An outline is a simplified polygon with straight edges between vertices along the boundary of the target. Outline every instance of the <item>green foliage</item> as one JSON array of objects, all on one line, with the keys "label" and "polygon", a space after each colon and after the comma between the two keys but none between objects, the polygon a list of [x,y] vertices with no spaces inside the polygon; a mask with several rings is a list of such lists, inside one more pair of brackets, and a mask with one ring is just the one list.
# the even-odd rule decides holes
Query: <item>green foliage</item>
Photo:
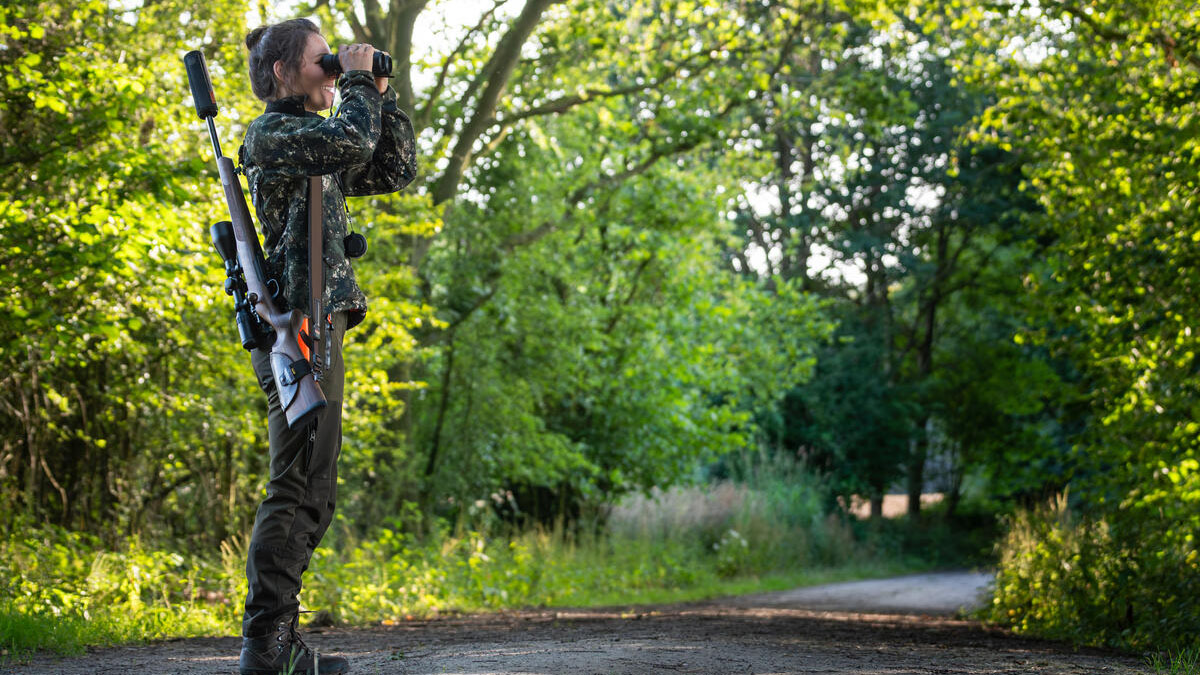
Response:
[{"label": "green foliage", "polygon": [[991,506],[968,502],[952,514],[947,513],[947,500],[922,511],[923,517],[914,519],[908,516],[892,519],[867,520],[853,523],[855,539],[872,543],[881,556],[894,556],[898,559],[921,562],[935,569],[992,568],[998,563],[994,544],[1002,532],[1002,524]]},{"label": "green foliage", "polygon": [[219,562],[143,547],[135,538],[118,551],[109,550],[94,536],[44,525],[0,542],[0,574],[4,580],[0,588],[0,647],[15,655],[35,648],[79,654],[83,645],[121,644],[168,637],[219,634],[239,619],[238,602],[228,599],[245,597],[245,582],[240,578],[244,560],[226,546]]},{"label": "green foliage", "polygon": [[889,377],[884,363],[890,356],[880,342],[880,336],[851,318],[841,323],[836,339],[819,351],[816,374],[811,381],[789,393],[781,410],[787,417],[783,423],[781,445],[785,448],[801,448],[811,465],[823,471],[835,494],[845,496],[853,494],[882,495],[898,475],[908,451],[909,440],[917,411],[912,386]]},{"label": "green foliage", "polygon": [[[1057,511],[1014,515],[1000,551],[1002,580],[993,620],[1082,643],[1193,648],[1200,461],[1198,454],[1195,169],[1198,165],[1196,13],[1184,2],[1065,2],[745,3],[582,0],[549,8],[508,63],[489,39],[514,27],[492,14],[447,64],[418,55],[414,66],[446,75],[429,92],[406,91],[428,160],[410,191],[350,203],[372,251],[356,265],[372,309],[350,336],[338,524],[310,573],[307,596],[346,622],[456,609],[646,597],[790,568],[863,564],[874,555],[977,561],[979,539],[957,535],[966,521],[984,538],[993,524],[976,506],[1006,510],[1070,486],[1073,502]],[[47,1],[0,7],[0,285],[0,513],[4,513],[0,634],[11,648],[57,648],[210,630],[235,624],[245,540],[265,466],[264,403],[236,337],[207,225],[224,217],[205,131],[188,104],[180,54],[193,47],[205,52],[223,111],[218,124],[228,155],[260,106],[245,87],[244,3]],[[662,522],[636,532],[605,516],[621,498],[660,499],[720,458],[747,486],[714,488],[736,505],[688,528]],[[848,523],[834,506],[839,496],[881,494],[905,473],[916,490],[932,451],[949,466],[942,522]],[[493,507],[509,519],[572,520],[571,534],[503,531]],[[763,445],[770,462],[804,456],[821,477],[771,463],[740,466],[731,453]],[[351,5],[341,1],[315,9],[332,39]],[[813,269],[818,254],[863,272],[863,283]],[[958,508],[969,483],[979,500]],[[779,208],[763,215],[762,194]]]},{"label": "green foliage", "polygon": [[1035,345],[1076,369],[1087,417],[1070,439],[1073,452],[1068,462],[1071,503],[1016,516],[1004,544],[995,618],[1022,630],[1087,643],[1142,648],[1195,646],[1196,535],[1199,531],[1196,428],[1195,243],[1200,231],[1191,203],[1196,190],[1197,88],[1200,66],[1195,49],[1196,17],[1184,2],[1016,3],[1005,13],[994,12],[984,3],[958,3],[951,20],[980,38],[1009,48],[1011,57],[991,63],[961,63],[966,78],[995,87],[998,97],[972,136],[1020,151],[1026,158],[1024,188],[1045,211],[1036,221],[1047,262],[1027,272],[1024,283],[1034,293],[1030,324],[1015,335],[1019,343]]},{"label": "green foliage", "polygon": [[[621,41],[627,23],[597,3],[581,14],[555,11],[543,25],[547,51],[594,50],[600,58],[548,60],[532,70],[520,62],[521,98],[619,74],[634,56],[659,85],[636,96],[600,96],[568,115],[536,116],[503,131],[476,159],[456,200],[416,184],[404,194],[351,200],[357,227],[370,238],[371,252],[357,264],[372,310],[349,337],[341,509],[349,529],[382,522],[418,531],[436,515],[514,485],[545,487],[596,509],[627,491],[670,485],[702,461],[744,445],[754,436],[750,412],[811,372],[811,340],[830,329],[821,309],[795,287],[772,295],[721,270],[713,236],[722,228],[722,191],[733,189],[720,142],[738,121],[728,108],[757,85],[743,71],[747,58],[762,63],[777,45],[745,33],[730,15],[692,25],[689,12],[673,6],[678,25],[640,5],[630,10],[647,29],[639,34],[686,62],[702,41],[731,49],[680,75]],[[134,6],[97,0],[83,5],[51,1],[3,10],[5,78],[0,100],[6,152],[0,218],[0,278],[10,290],[1,320],[0,508],[118,539],[131,533],[214,546],[247,531],[265,467],[264,402],[236,340],[219,264],[208,240],[208,224],[224,217],[204,130],[188,103],[180,54],[193,47],[205,52],[221,109],[217,125],[227,155],[261,104],[250,97],[244,73],[245,6],[230,1],[195,7],[172,1]],[[475,44],[449,71],[452,89],[475,84],[488,46]],[[773,10],[752,16],[775,32],[784,29],[789,11]],[[426,109],[449,121],[466,113],[436,96]],[[530,220],[548,224],[548,237],[528,237]],[[430,255],[418,265],[411,256],[431,241]],[[617,161],[637,169],[615,181]],[[432,185],[437,163],[422,172]]]},{"label": "green foliage", "polygon": [[828,482],[787,456],[741,451],[725,458],[732,466],[730,479],[699,486],[682,486],[670,491],[655,490],[651,495],[630,496],[614,510],[609,521],[613,536],[652,541],[695,540],[702,550],[697,555],[714,555],[720,575],[762,574],[776,569],[842,566],[855,560],[870,560],[887,555],[875,548],[872,536],[856,542],[854,526],[839,512],[829,510],[830,499]]},{"label": "green foliage", "polygon": [[1192,536],[1175,530],[1167,518],[1144,513],[1128,516],[1081,516],[1068,507],[1064,497],[1052,507],[1019,512],[1010,518],[1005,536],[998,545],[1001,556],[993,605],[986,614],[991,620],[1012,626],[1017,632],[1027,632],[1084,644],[1114,646],[1137,649],[1195,649],[1200,631],[1200,615],[1196,600],[1200,579],[1200,561]]},{"label": "green foliage", "polygon": [[[0,92],[5,137],[22,139],[5,145],[0,208],[0,279],[6,288],[0,330],[0,361],[4,364],[2,424],[6,452],[0,478],[2,510],[102,532],[107,535],[146,528],[206,536],[213,543],[244,528],[250,483],[239,468],[265,436],[253,423],[253,383],[240,350],[216,348],[236,343],[206,225],[219,218],[221,203],[211,198],[217,186],[200,153],[206,141],[177,95],[186,88],[176,49],[191,45],[221,54],[230,66],[240,65],[238,50],[204,45],[205,35],[238,32],[243,25],[238,3],[210,3],[198,11],[167,2],[134,14],[100,3],[42,3],[4,8],[7,48],[0,51],[7,74]],[[247,102],[217,79],[222,104],[234,108]]]},{"label": "green foliage", "polygon": [[[622,123],[633,111],[615,118],[601,109],[545,124],[538,133],[553,133],[554,146],[530,140],[526,132],[514,132],[497,148],[498,171],[481,177],[474,187],[488,198],[484,206],[462,204],[431,252],[427,273],[450,282],[435,293],[433,304],[446,308],[444,345],[428,364],[440,377],[429,382],[430,404],[417,411],[416,445],[431,448],[434,485],[458,500],[469,500],[521,485],[553,486],[590,505],[613,499],[628,491],[670,486],[696,465],[749,444],[753,430],[748,410],[774,402],[789,385],[811,376],[813,343],[833,328],[818,302],[782,280],[774,293],[721,269],[719,248],[712,233],[720,230],[722,174],[700,161],[654,165],[629,184],[581,203],[563,224],[553,219],[580,182],[612,161],[610,149],[595,142],[597,127],[616,145],[635,142]],[[490,238],[472,234],[477,222],[489,222]],[[549,223],[528,236],[528,221]],[[521,182],[509,180],[511,161],[513,173],[529,176]]]},{"label": "green foliage", "polygon": [[[1023,293],[1018,279],[1035,254],[1023,217],[1036,206],[1018,190],[1022,158],[990,141],[965,141],[972,117],[989,105],[995,95],[985,83],[966,83],[955,70],[960,59],[993,57],[999,49],[983,41],[970,40],[923,17],[924,6],[891,4],[876,11],[849,11],[812,27],[813,38],[797,48],[799,69],[779,76],[753,117],[771,143],[763,143],[773,165],[762,182],[779,201],[764,215],[762,205],[741,203],[735,231],[741,240],[730,254],[739,271],[759,275],[747,252],[772,253],[759,265],[828,300],[838,332],[816,350],[816,374],[792,388],[778,407],[759,406],[756,419],[774,452],[800,455],[823,472],[838,496],[882,496],[906,477],[910,491],[945,490],[953,517],[966,475],[985,476],[1005,498],[1018,490],[1008,483],[1012,456],[1054,454],[1054,411],[1037,398],[1037,406],[1024,399],[1031,385],[1040,393],[1057,381],[1043,354],[1010,343],[1020,307],[1006,296]],[[925,476],[926,459],[950,465],[946,476]],[[1011,364],[1022,363],[1021,378],[1012,377]],[[988,360],[1002,351],[1009,362]],[[835,263],[821,270],[821,257]],[[945,441],[935,447],[935,430]]]},{"label": "green foliage", "polygon": [[1154,669],[1155,675],[1194,675],[1200,672],[1200,649],[1192,648],[1171,652],[1155,652],[1148,655],[1146,661],[1148,666]]},{"label": "green foliage", "polygon": [[408,443],[412,430],[404,425],[407,397],[427,389],[430,383],[415,379],[410,363],[432,359],[435,350],[420,344],[415,335],[427,330],[445,328],[432,306],[416,300],[419,280],[411,266],[405,264],[408,248],[415,239],[429,237],[442,228],[442,208],[431,206],[427,195],[400,193],[354,200],[354,227],[369,239],[370,253],[355,262],[356,275],[371,304],[365,320],[347,335],[344,358],[354,371],[347,376],[343,420],[343,443],[339,466],[339,482],[352,488],[339,490],[338,513],[343,523],[374,523],[398,517],[410,526],[419,526],[420,514],[405,510],[419,492],[421,456],[414,456]]}]

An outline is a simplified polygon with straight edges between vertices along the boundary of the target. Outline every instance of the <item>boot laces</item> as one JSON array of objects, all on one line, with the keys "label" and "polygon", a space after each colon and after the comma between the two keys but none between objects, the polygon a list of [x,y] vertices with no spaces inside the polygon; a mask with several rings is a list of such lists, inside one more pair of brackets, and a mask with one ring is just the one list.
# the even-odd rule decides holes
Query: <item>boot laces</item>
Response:
[{"label": "boot laces", "polygon": [[[298,614],[292,618],[292,620],[289,625],[289,637],[290,641],[299,645],[308,652],[312,652],[311,648],[303,641],[298,630]],[[301,613],[306,613],[307,611],[302,610]]]},{"label": "boot laces", "polygon": [[[289,638],[293,644],[297,644],[307,653],[312,655],[313,659],[313,667],[311,672],[315,675],[319,674],[319,655],[317,651],[312,649],[303,641],[298,630],[298,623],[299,615],[296,614],[289,625]],[[300,613],[311,613],[313,610],[301,610]]]}]

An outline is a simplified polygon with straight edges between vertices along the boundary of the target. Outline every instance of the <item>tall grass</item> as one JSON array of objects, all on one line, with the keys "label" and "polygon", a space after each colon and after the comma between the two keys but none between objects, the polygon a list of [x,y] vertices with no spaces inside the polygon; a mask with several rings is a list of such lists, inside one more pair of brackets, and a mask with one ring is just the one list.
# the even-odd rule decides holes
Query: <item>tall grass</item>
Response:
[{"label": "tall grass", "polygon": [[[452,523],[441,521],[424,537],[382,528],[367,538],[355,539],[343,527],[315,553],[301,598],[304,608],[319,610],[304,620],[349,624],[386,623],[446,613],[526,607],[608,605],[687,600],[839,579],[895,573],[926,567],[920,559],[898,556],[886,536],[873,541],[868,531],[821,506],[829,502],[818,480],[798,466],[776,463],[745,470],[739,479],[626,498],[612,509],[603,533],[569,534],[560,526],[508,533],[484,516]],[[85,645],[115,644],[178,636],[237,634],[244,595],[245,536],[224,543],[219,555],[207,556],[150,548],[133,539],[119,550],[103,550],[94,537],[41,526],[0,543],[0,648],[11,658],[36,648],[78,654]]]},{"label": "tall grass", "polygon": [[784,569],[837,566],[874,557],[870,543],[856,542],[850,520],[840,513],[827,512],[824,505],[829,503],[825,488],[816,476],[788,458],[764,458],[752,461],[743,455],[735,470],[736,479],[664,491],[653,489],[650,496],[634,495],[618,504],[612,511],[609,528],[614,538],[626,541],[657,542],[668,541],[697,545],[697,553],[712,556],[716,572],[725,577]]},{"label": "tall grass", "polygon": [[1158,652],[1152,652],[1146,656],[1146,664],[1153,669],[1156,675],[1200,675],[1200,648],[1185,648],[1176,651]]},{"label": "tall grass", "polygon": [[245,582],[235,574],[241,563],[234,560],[234,549],[225,545],[222,556],[213,560],[143,547],[137,539],[129,540],[120,551],[102,550],[96,537],[49,526],[23,528],[24,533],[0,542],[0,657],[11,657],[37,648],[70,654],[82,653],[83,646],[137,642],[151,639],[219,634],[229,627],[235,614],[230,604],[221,601],[244,594]]}]

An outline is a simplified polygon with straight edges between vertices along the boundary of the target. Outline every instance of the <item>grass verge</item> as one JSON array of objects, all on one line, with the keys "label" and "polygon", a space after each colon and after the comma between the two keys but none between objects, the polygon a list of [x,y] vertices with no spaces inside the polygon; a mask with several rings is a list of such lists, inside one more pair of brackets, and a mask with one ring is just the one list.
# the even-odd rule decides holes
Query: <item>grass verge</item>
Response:
[{"label": "grass verge", "polygon": [[[391,623],[446,614],[543,607],[584,607],[683,602],[847,580],[882,577],[960,564],[966,559],[954,550],[966,539],[937,521],[864,523],[824,510],[820,483],[802,472],[775,467],[752,480],[684,488],[626,500],[613,511],[602,534],[566,536],[560,527],[513,533],[485,522],[449,524],[443,521],[422,537],[384,527],[361,539],[349,535],[349,528],[334,528],[315,554],[303,581],[302,608],[318,610],[302,619],[344,625]],[[0,541],[0,663],[21,659],[36,650],[79,655],[86,647],[143,642],[163,638],[237,634],[245,591],[246,536],[227,541],[213,557],[147,547],[135,538],[118,550],[107,549],[90,535],[40,526]]]}]

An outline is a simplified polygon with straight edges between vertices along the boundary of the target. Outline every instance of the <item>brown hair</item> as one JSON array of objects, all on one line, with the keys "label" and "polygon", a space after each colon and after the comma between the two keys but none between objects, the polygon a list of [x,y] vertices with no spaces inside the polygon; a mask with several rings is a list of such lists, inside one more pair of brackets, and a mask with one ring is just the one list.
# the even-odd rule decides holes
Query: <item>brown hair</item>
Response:
[{"label": "brown hair", "polygon": [[311,20],[301,18],[284,21],[276,24],[258,27],[248,34],[245,41],[249,54],[249,73],[253,93],[262,101],[270,101],[280,98],[282,91],[274,72],[274,62],[283,61],[285,78],[288,85],[302,66],[305,47],[310,33],[319,34],[319,29]]}]

